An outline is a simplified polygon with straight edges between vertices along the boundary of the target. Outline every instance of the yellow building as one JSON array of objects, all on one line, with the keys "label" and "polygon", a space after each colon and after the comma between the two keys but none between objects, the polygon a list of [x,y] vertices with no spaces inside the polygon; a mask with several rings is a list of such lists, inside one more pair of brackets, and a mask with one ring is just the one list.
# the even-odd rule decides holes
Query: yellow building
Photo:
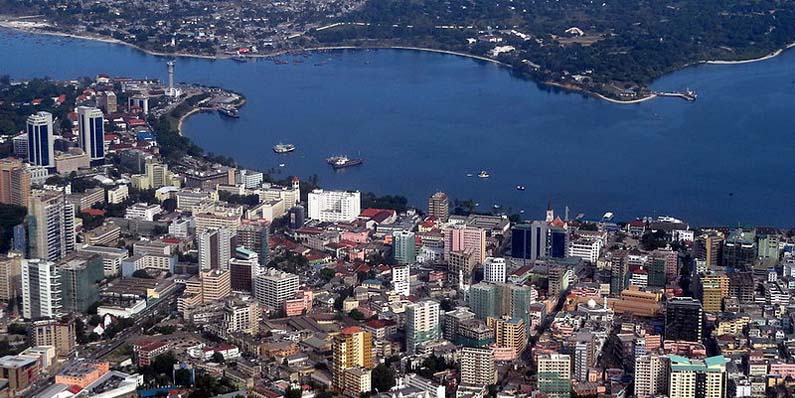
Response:
[{"label": "yellow building", "polygon": [[497,347],[504,348],[512,348],[517,356],[522,353],[525,349],[528,341],[525,327],[524,320],[515,318],[495,318],[489,317],[486,324],[495,331],[495,340]]},{"label": "yellow building", "polygon": [[[354,326],[342,330],[338,335],[334,337],[332,350],[333,352],[332,385],[335,390],[341,392],[345,391],[349,383],[345,380],[354,377],[346,374],[346,371],[353,368],[357,368],[372,369],[374,364],[373,355],[372,335],[360,327]],[[363,383],[363,380],[358,380]]]},{"label": "yellow building", "polygon": [[723,299],[724,298],[729,296],[729,278],[725,275],[721,275],[717,276],[705,276],[701,278],[703,296],[702,301],[704,312],[715,313],[721,312]]}]

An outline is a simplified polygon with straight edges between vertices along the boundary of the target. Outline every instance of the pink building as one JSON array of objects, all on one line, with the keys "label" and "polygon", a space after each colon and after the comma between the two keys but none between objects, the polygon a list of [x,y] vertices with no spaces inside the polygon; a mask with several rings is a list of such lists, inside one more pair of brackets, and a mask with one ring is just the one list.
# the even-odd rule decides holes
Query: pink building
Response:
[{"label": "pink building", "polygon": [[486,257],[486,231],[480,228],[469,226],[459,226],[461,225],[443,229],[444,243],[444,258],[447,259],[451,251],[463,251],[471,249],[477,263],[482,264]]},{"label": "pink building", "polygon": [[312,291],[301,291],[297,292],[295,297],[291,299],[285,300],[284,304],[284,309],[286,316],[299,316],[303,314],[306,309],[307,312],[312,309],[312,305],[314,296]]},{"label": "pink building", "polygon": [[341,241],[347,241],[357,243],[367,243],[369,236],[369,230],[364,229],[360,231],[344,231],[341,235]]}]

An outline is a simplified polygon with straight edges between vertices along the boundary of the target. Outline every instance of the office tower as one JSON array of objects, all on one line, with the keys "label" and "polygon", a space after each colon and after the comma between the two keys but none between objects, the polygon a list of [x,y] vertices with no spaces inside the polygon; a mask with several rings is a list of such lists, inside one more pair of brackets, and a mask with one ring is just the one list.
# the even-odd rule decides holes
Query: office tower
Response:
[{"label": "office tower", "polygon": [[473,270],[476,264],[476,260],[472,250],[468,250],[452,251],[447,254],[448,270],[448,276],[451,284],[461,290],[463,290],[471,284]]},{"label": "office tower", "polygon": [[28,256],[28,245],[26,224],[24,222],[14,226],[13,229],[13,233],[11,245],[11,251],[15,251],[24,255],[22,256]]},{"label": "office tower", "polygon": [[765,269],[777,265],[780,257],[780,252],[779,247],[780,241],[780,237],[775,230],[757,229],[756,231],[757,261],[755,265],[755,269]]},{"label": "office tower", "polygon": [[233,239],[235,235],[233,231],[229,228],[221,227],[223,228],[212,229],[201,232],[197,235],[197,247],[200,269],[204,271],[212,269],[217,269],[224,270],[228,269],[229,261],[232,256],[232,249],[234,245]]},{"label": "office tower", "polygon": [[117,98],[116,94],[112,91],[105,91],[103,92],[97,92],[97,102],[99,107],[107,114],[117,113]]},{"label": "office tower", "polygon": [[0,300],[7,303],[17,299],[21,294],[21,278],[22,256],[20,253],[10,252],[0,258]]},{"label": "office tower", "polygon": [[392,275],[392,283],[394,291],[398,294],[404,296],[410,296],[410,267],[406,265],[404,266],[394,266],[391,271]]},{"label": "office tower", "polygon": [[335,390],[340,392],[345,390],[345,373],[348,369],[357,368],[372,369],[374,365],[372,338],[371,334],[358,326],[354,326],[343,329],[338,335],[334,336],[332,344],[332,386]]},{"label": "office tower", "polygon": [[268,268],[254,278],[254,295],[261,305],[273,310],[281,309],[284,301],[293,297],[298,290],[299,284],[299,277],[293,274],[277,270],[273,268]]},{"label": "office tower", "polygon": [[22,297],[23,317],[27,319],[54,318],[60,317],[63,313],[61,284],[59,271],[54,262],[38,259],[26,259],[22,261],[21,277],[22,283]]},{"label": "office tower", "polygon": [[76,349],[76,331],[74,319],[70,318],[68,319],[53,319],[37,321],[32,323],[30,331],[31,344],[34,346],[51,346],[55,347],[56,355],[63,358],[72,356]]},{"label": "office tower", "polygon": [[529,224],[519,224],[513,227],[511,233],[511,257],[522,259],[533,260],[546,257],[558,258],[562,258],[566,257],[568,249],[568,232],[563,223],[558,218],[552,222],[540,221],[534,221]]},{"label": "office tower", "polygon": [[423,300],[407,306],[406,311],[406,322],[405,326],[406,332],[406,347],[407,353],[412,354],[417,353],[417,348],[424,343],[437,340],[441,338],[440,318],[439,315],[440,304],[433,300]]},{"label": "office tower", "polygon": [[708,313],[717,314],[722,310],[723,299],[730,297],[730,278],[726,275],[713,275],[709,276],[701,276],[701,286],[703,310]]},{"label": "office tower", "polygon": [[235,248],[235,256],[229,260],[229,266],[231,281],[231,290],[241,292],[253,292],[253,278],[260,273],[262,269],[259,263],[258,255],[254,252],[241,247]]},{"label": "office tower", "polygon": [[700,302],[690,297],[676,297],[671,299],[667,303],[665,322],[665,340],[669,340],[673,341],[680,340],[696,342],[701,342],[703,337],[703,310]]},{"label": "office tower", "polygon": [[626,272],[625,257],[622,255],[610,255],[609,252],[610,270],[611,274],[610,285],[610,295],[618,295],[626,288],[625,277]]},{"label": "office tower", "polygon": [[62,258],[75,249],[75,217],[74,206],[66,200],[63,192],[57,191],[34,191],[31,195],[27,218],[29,241],[29,257],[56,261]]},{"label": "office tower", "polygon": [[570,355],[553,353],[554,354],[543,354],[538,356],[537,363],[538,391],[545,393],[548,398],[566,398],[570,397],[571,385],[571,360]]},{"label": "office tower", "polygon": [[118,276],[121,271],[121,262],[129,257],[129,253],[127,248],[119,248],[94,245],[85,245],[87,246],[78,247],[77,251],[98,255],[101,257],[103,264],[103,272],[105,276],[113,277]]},{"label": "office tower", "polygon": [[593,336],[588,329],[582,333],[583,336],[578,335],[577,338],[578,339],[574,345],[574,355],[573,378],[580,382],[588,382],[588,372],[590,367],[594,362],[595,357],[594,352],[594,347]]},{"label": "office tower", "polygon": [[745,231],[738,228],[730,233],[723,246],[722,253],[722,261],[724,267],[735,269],[739,271],[751,270],[757,254],[755,233],[752,231]]},{"label": "office tower", "polygon": [[0,159],[0,203],[6,204],[10,204],[24,207],[28,206],[31,189],[31,178],[30,173],[21,160],[13,158]]},{"label": "office tower", "polygon": [[525,320],[518,318],[511,318],[506,316],[499,318],[487,318],[487,325],[494,330],[495,342],[497,347],[502,348],[508,348],[514,351],[515,358],[518,358],[525,349],[528,341]]},{"label": "office tower", "polygon": [[475,314],[465,307],[459,307],[454,310],[445,312],[443,319],[443,335],[446,340],[454,342],[458,333],[459,326],[462,322],[475,319]]},{"label": "office tower", "polygon": [[497,375],[494,358],[494,351],[490,348],[485,348],[463,347],[460,354],[461,370],[461,384],[471,386],[483,387],[497,383]]},{"label": "office tower", "polygon": [[430,197],[428,201],[428,215],[436,218],[442,222],[447,222],[449,215],[449,198],[445,193],[441,192],[437,192]]},{"label": "office tower", "polygon": [[229,296],[231,293],[231,276],[229,270],[208,270],[200,273],[201,285],[202,302],[205,303],[217,301]]},{"label": "office tower", "polygon": [[249,297],[245,297],[240,299],[229,300],[225,303],[224,310],[223,329],[229,333],[235,333],[240,332],[252,335],[257,335],[259,331],[259,317],[260,311],[257,301]]},{"label": "office tower", "polygon": [[668,397],[673,398],[725,398],[727,394],[727,379],[725,358],[721,356],[710,357],[702,360],[698,359],[690,359],[678,356],[669,356],[670,361]]},{"label": "office tower", "polygon": [[506,283],[506,262],[504,258],[487,257],[483,265],[484,277],[483,281],[489,283]]},{"label": "office tower", "polygon": [[722,261],[721,257],[723,244],[723,234],[715,232],[710,233],[706,233],[696,238],[694,245],[694,255],[697,259],[706,261],[707,266],[714,267],[718,267],[722,265]]},{"label": "office tower", "polygon": [[304,225],[305,221],[305,211],[303,207],[298,205],[291,208],[288,212],[288,225],[290,229],[295,230],[300,228]]},{"label": "office tower", "polygon": [[63,311],[68,313],[75,312],[86,312],[90,306],[99,300],[99,283],[104,277],[103,263],[102,259],[99,255],[82,252],[77,252],[70,255],[58,262],[56,266],[60,275]]},{"label": "office tower", "polygon": [[666,263],[665,259],[652,257],[649,260],[646,267],[646,270],[648,274],[648,287],[664,288],[666,285]]},{"label": "office tower", "polygon": [[147,161],[144,167],[145,171],[146,183],[148,189],[156,189],[161,187],[174,185],[172,175],[169,171],[167,164],[160,163],[153,161]]},{"label": "office tower", "polygon": [[412,231],[397,231],[393,233],[393,254],[395,261],[399,264],[410,264],[416,262],[416,240],[415,235]]},{"label": "office tower", "polygon": [[269,230],[271,225],[269,221],[265,220],[244,220],[241,226],[237,230],[237,244],[245,248],[258,254],[258,258],[261,265],[267,265],[270,259],[269,246]]},{"label": "office tower", "polygon": [[668,386],[668,368],[667,357],[659,355],[653,354],[640,356],[635,359],[634,388],[634,396],[637,398],[653,398],[665,394]]},{"label": "office tower", "polygon": [[[569,236],[568,231],[559,219],[557,219],[550,223],[547,228],[546,256],[554,258],[565,258],[567,255],[569,244]],[[601,244],[597,247],[601,248]]]},{"label": "office tower", "polygon": [[476,319],[470,319],[459,322],[457,332],[453,342],[457,345],[468,347],[484,348],[491,347],[495,342],[495,332],[494,328],[490,327],[483,321]]},{"label": "office tower", "polygon": [[486,232],[484,229],[468,225],[456,225],[442,229],[444,240],[444,258],[449,260],[449,253],[456,251],[471,251],[475,263],[480,264],[486,259]]},{"label": "office tower", "polygon": [[532,288],[528,286],[522,285],[505,284],[500,286],[502,299],[500,315],[523,320],[525,329],[529,337],[530,313],[530,306],[534,301]]},{"label": "office tower", "polygon": [[308,217],[313,220],[328,222],[349,222],[354,220],[361,214],[361,200],[359,191],[325,191],[320,189],[316,189],[308,194]]},{"label": "office tower", "polygon": [[91,160],[99,160],[104,159],[105,155],[104,128],[104,118],[101,110],[92,107],[81,106],[77,108],[78,117],[79,143],[80,148],[89,156]]},{"label": "office tower", "polygon": [[495,318],[501,316],[500,309],[501,293],[498,285],[485,283],[478,283],[470,287],[469,306],[477,318],[484,321],[490,317]]},{"label": "office tower", "polygon": [[26,126],[28,138],[28,159],[30,163],[37,166],[50,167],[54,167],[54,147],[53,124],[52,114],[44,111],[31,115],[27,118]]}]

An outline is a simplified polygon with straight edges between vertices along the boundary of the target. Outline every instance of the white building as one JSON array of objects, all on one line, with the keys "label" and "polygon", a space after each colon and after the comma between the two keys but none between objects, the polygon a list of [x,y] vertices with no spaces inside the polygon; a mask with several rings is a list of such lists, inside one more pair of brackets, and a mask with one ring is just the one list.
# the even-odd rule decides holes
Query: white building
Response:
[{"label": "white building", "polygon": [[352,221],[356,219],[361,212],[361,200],[359,191],[326,191],[317,189],[308,194],[308,216],[310,219],[328,222],[347,221]]},{"label": "white building", "polygon": [[30,163],[37,166],[50,167],[54,167],[54,146],[53,123],[52,114],[41,111],[28,117],[26,125],[26,130],[28,138],[28,159]]},{"label": "white building", "polygon": [[460,355],[461,369],[461,385],[476,386],[480,387],[497,383],[497,375],[494,358],[494,351],[490,348],[482,348],[464,347],[461,351]]},{"label": "white building", "polygon": [[123,202],[129,198],[129,189],[127,185],[118,185],[118,186],[108,189],[107,194],[107,202],[110,204],[119,204]]},{"label": "white building", "polygon": [[21,276],[22,282],[22,293],[23,317],[27,319],[50,318],[56,318],[62,316],[62,301],[60,275],[54,262],[37,259],[23,259]]},{"label": "white building", "polygon": [[226,270],[229,266],[229,261],[232,257],[232,238],[236,235],[230,228],[218,228],[212,229],[199,233],[196,238],[197,242],[198,257],[200,269],[203,271],[214,269]]},{"label": "white building", "polygon": [[159,214],[162,210],[160,206],[156,204],[149,205],[144,203],[136,203],[126,209],[125,215],[125,219],[134,220],[154,221],[155,215]]},{"label": "white building", "polygon": [[246,189],[253,189],[258,187],[262,184],[264,176],[262,172],[255,171],[242,169],[239,172],[237,176],[237,183],[244,185]]},{"label": "white building", "polygon": [[87,245],[77,249],[80,252],[85,252],[99,255],[103,261],[104,276],[118,276],[121,270],[121,263],[130,256],[126,248],[119,248],[91,245]]},{"label": "white building", "polygon": [[169,224],[168,231],[171,236],[178,238],[186,238],[189,236],[190,220],[188,219],[178,219]]},{"label": "white building", "polygon": [[704,359],[690,359],[673,355],[669,356],[670,364],[670,369],[668,395],[671,398],[688,398],[692,397],[715,398],[725,398],[727,389],[726,376],[726,365],[724,356],[717,356]]},{"label": "white building", "polygon": [[28,137],[27,133],[23,133],[16,136],[12,139],[13,147],[13,152],[16,157],[23,159],[27,159],[28,153]]},{"label": "white building", "polygon": [[81,149],[89,156],[91,160],[99,160],[104,159],[105,155],[104,126],[104,118],[101,109],[85,106],[81,106],[77,108],[78,118],[78,127],[79,137],[78,142]]},{"label": "white building", "polygon": [[506,260],[503,258],[487,257],[483,265],[484,275],[484,282],[495,283],[506,283]]},{"label": "white building", "polygon": [[406,320],[405,324],[406,334],[406,349],[409,354],[413,354],[417,352],[417,348],[424,343],[434,341],[441,338],[440,318],[440,304],[433,300],[423,300],[406,306]]},{"label": "white building", "polygon": [[568,257],[576,257],[594,264],[597,262],[602,246],[602,241],[598,239],[582,238],[569,242]]},{"label": "white building", "polygon": [[404,266],[396,266],[392,268],[392,282],[395,293],[396,293],[402,296],[410,296],[410,267],[407,265]]},{"label": "white building", "polygon": [[652,355],[646,355],[638,356],[635,360],[635,373],[634,377],[635,389],[635,396],[638,398],[651,398],[666,394],[668,377],[668,370],[667,357],[654,354]]},{"label": "white building", "polygon": [[253,285],[255,297],[260,304],[271,309],[280,309],[285,300],[293,297],[298,290],[299,286],[299,276],[289,273],[283,272],[273,268],[265,269],[265,270],[254,278]]}]

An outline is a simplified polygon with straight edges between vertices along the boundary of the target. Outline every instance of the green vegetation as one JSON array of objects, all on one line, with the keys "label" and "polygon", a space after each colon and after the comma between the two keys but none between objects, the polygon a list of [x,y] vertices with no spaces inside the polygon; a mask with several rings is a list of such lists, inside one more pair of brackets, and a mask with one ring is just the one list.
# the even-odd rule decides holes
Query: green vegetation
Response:
[{"label": "green vegetation", "polygon": [[20,323],[12,323],[7,326],[7,332],[10,334],[23,335],[27,335],[28,329],[27,325]]},{"label": "green vegetation", "polygon": [[379,364],[373,369],[372,374],[372,386],[373,390],[380,392],[385,392],[387,391],[396,385],[395,377],[395,373],[392,368],[385,364]]},{"label": "green vegetation", "polygon": [[[2,75],[0,79],[0,135],[10,135],[24,131],[26,118],[33,113],[40,111],[46,111],[53,114],[53,118],[61,121],[62,125],[71,128],[71,122],[66,117],[67,113],[74,107],[74,100],[77,94],[77,86],[57,84],[47,78],[41,79],[33,79],[24,83],[12,85],[8,75]],[[61,95],[65,95],[65,102],[58,104],[53,99]]]},{"label": "green vegetation", "polygon": [[394,195],[377,196],[375,193],[369,192],[367,193],[363,193],[361,198],[362,202],[362,208],[377,208],[394,210],[398,212],[405,212],[408,208],[408,200],[404,196]]}]

